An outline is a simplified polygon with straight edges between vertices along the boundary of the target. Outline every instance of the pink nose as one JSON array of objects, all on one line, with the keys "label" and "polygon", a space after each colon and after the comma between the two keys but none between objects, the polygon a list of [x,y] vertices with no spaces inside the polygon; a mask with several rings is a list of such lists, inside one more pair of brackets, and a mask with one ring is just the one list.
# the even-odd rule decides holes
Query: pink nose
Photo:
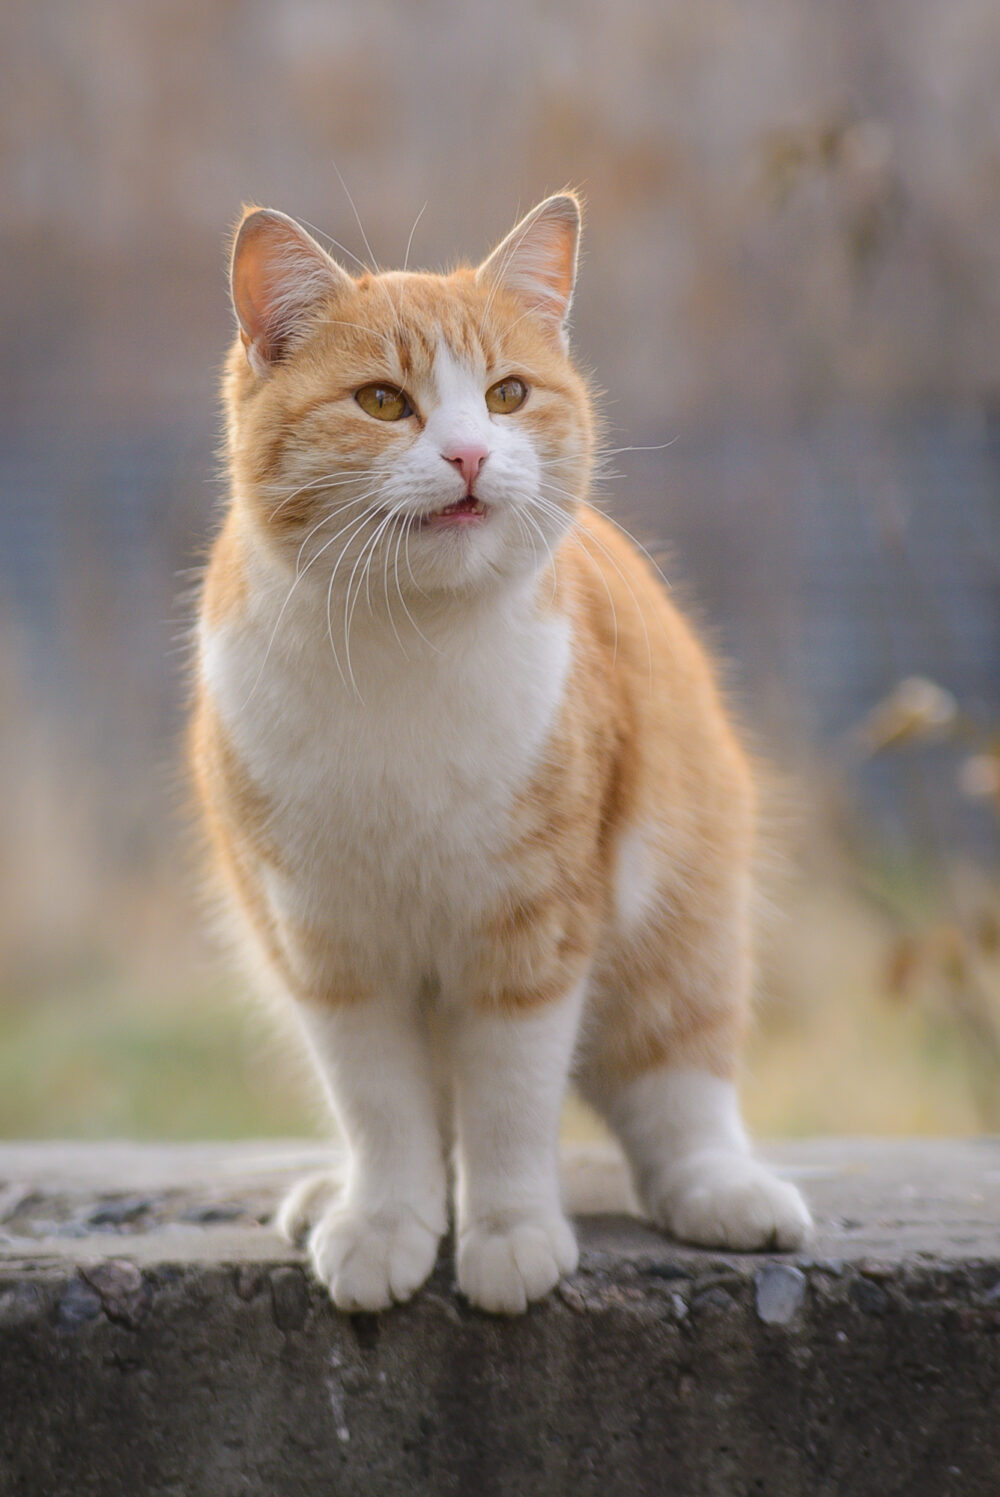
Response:
[{"label": "pink nose", "polygon": [[488,455],[488,449],[482,445],[464,445],[452,447],[442,453],[443,457],[460,471],[466,484],[471,487]]}]

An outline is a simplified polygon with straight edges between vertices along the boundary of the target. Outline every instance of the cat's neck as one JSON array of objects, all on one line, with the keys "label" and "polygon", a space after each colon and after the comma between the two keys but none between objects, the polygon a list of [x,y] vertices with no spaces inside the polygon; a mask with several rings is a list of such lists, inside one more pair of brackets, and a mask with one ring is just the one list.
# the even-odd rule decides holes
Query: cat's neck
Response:
[{"label": "cat's neck", "polygon": [[529,657],[556,622],[552,607],[552,574],[549,568],[527,574],[492,577],[487,584],[455,592],[397,588],[394,578],[347,579],[331,589],[321,571],[297,571],[247,536],[243,552],[248,584],[248,624],[271,662],[283,661],[315,672],[317,681],[335,691],[338,683],[351,695],[362,694],[362,681],[391,692],[404,680],[411,684],[415,674],[431,685],[436,676],[472,676],[499,661]]}]

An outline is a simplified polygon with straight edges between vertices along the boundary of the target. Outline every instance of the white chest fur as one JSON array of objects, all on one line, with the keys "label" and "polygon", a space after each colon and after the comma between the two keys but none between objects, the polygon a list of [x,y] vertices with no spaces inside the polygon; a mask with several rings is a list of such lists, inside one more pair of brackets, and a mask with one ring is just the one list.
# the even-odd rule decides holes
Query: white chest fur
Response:
[{"label": "white chest fur", "polygon": [[571,646],[569,619],[537,610],[531,591],[510,592],[422,623],[433,649],[415,635],[400,643],[383,631],[359,629],[351,645],[357,692],[344,685],[313,593],[295,597],[278,620],[288,589],[258,585],[252,608],[235,622],[200,636],[203,678],[238,758],[272,808],[269,835],[278,843],[283,871],[264,870],[268,896],[277,917],[333,932],[364,954],[370,977],[380,981],[408,981],[449,968],[449,946],[460,944],[503,887],[502,849],[514,803],[532,775],[555,721],[563,693]]}]

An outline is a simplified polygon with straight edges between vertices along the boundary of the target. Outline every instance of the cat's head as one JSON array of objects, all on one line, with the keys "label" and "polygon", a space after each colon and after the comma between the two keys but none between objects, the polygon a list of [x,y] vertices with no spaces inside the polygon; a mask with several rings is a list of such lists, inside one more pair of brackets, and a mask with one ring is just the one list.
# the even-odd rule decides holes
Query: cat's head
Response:
[{"label": "cat's head", "polygon": [[235,494],[267,548],[325,588],[350,587],[364,577],[368,591],[459,592],[541,569],[590,482],[592,419],[586,385],[567,354],[566,325],[574,284],[580,219],[577,198],[565,193],[548,199],[530,212],[478,268],[464,267],[445,275],[405,272],[349,274],[298,224],[273,210],[247,210],[234,241],[231,285],[241,338],[229,360],[226,383],[229,447]]}]

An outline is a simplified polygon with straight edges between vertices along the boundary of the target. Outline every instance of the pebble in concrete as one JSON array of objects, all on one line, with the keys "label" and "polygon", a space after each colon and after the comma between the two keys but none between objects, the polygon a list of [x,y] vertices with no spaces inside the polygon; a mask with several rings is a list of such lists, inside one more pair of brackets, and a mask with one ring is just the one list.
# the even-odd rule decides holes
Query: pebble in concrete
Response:
[{"label": "pebble in concrete", "polygon": [[711,1286],[695,1296],[692,1300],[690,1308],[695,1311],[723,1312],[731,1309],[735,1305],[732,1297],[722,1286]]},{"label": "pebble in concrete", "polygon": [[59,1302],[57,1316],[60,1325],[68,1329],[74,1329],[96,1318],[101,1314],[102,1306],[100,1295],[80,1277],[75,1277],[66,1288]]},{"label": "pebble in concrete", "polygon": [[151,1209],[152,1201],[146,1196],[131,1195],[117,1198],[103,1200],[88,1212],[84,1220],[91,1226],[117,1226],[133,1222]]},{"label": "pebble in concrete", "polygon": [[270,1278],[274,1321],[280,1330],[287,1332],[299,1330],[305,1322],[309,1306],[309,1291],[303,1274],[298,1268],[282,1267],[271,1271]]},{"label": "pebble in concrete", "polygon": [[880,1285],[865,1277],[859,1277],[852,1283],[849,1291],[852,1302],[865,1314],[882,1315],[886,1313],[890,1302],[886,1291]]},{"label": "pebble in concrete", "polygon": [[140,1270],[134,1263],[124,1259],[110,1259],[100,1264],[81,1267],[80,1272],[87,1284],[99,1295],[102,1307],[110,1319],[134,1328],[140,1324],[150,1304],[151,1294]]},{"label": "pebble in concrete", "polygon": [[793,1266],[782,1264],[769,1264],[758,1271],[755,1277],[755,1300],[757,1313],[760,1319],[768,1324],[789,1324],[803,1305],[808,1281],[803,1272]]},{"label": "pebble in concrete", "polygon": [[41,1293],[33,1284],[17,1283],[0,1291],[0,1328],[28,1324],[37,1319],[42,1312],[43,1300]]}]

